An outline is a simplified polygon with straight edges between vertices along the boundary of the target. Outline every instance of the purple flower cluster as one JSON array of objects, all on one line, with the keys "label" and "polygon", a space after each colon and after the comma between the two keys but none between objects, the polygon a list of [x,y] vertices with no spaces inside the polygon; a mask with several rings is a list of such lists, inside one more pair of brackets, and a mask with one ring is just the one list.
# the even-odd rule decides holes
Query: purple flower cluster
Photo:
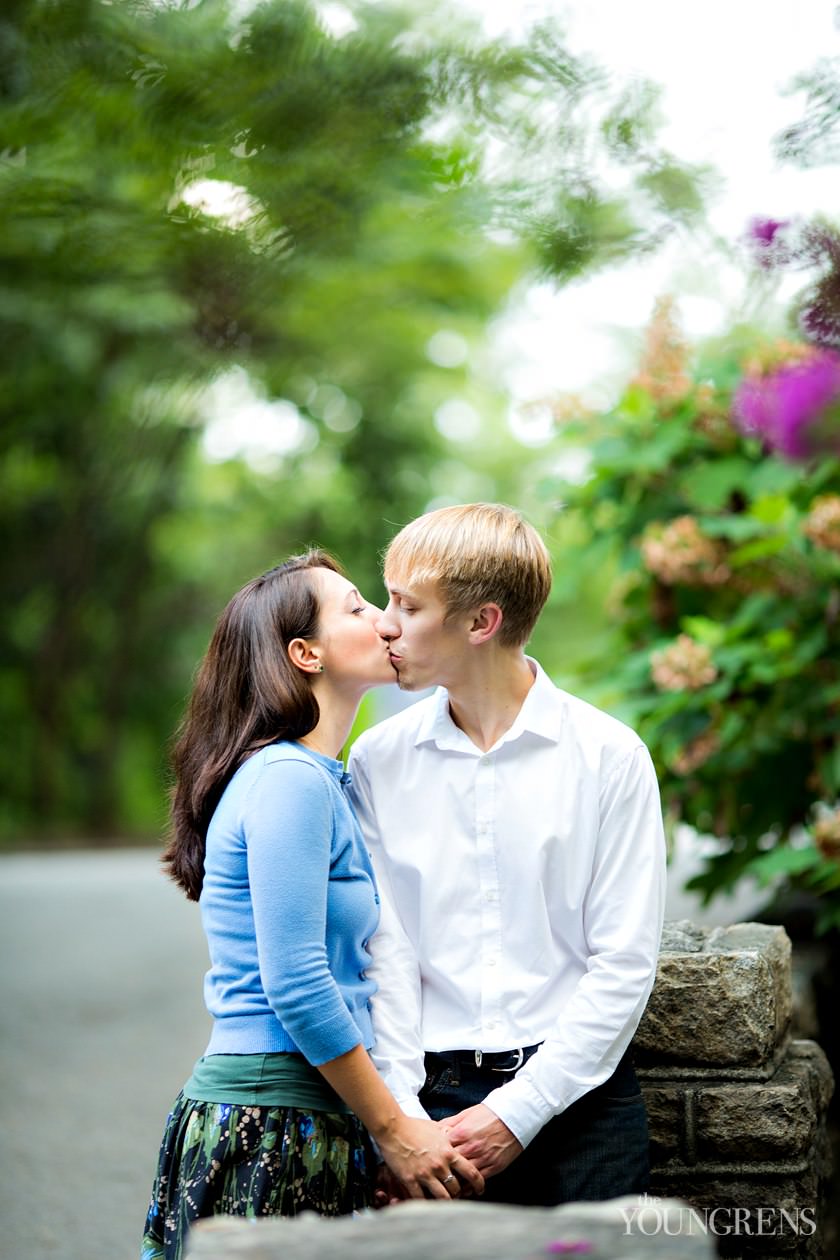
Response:
[{"label": "purple flower cluster", "polygon": [[743,379],[735,395],[734,410],[737,423],[743,432],[760,437],[772,448],[790,460],[803,460],[819,453],[840,453],[840,423],[831,424],[830,410],[840,402],[840,353],[825,349],[816,351],[806,359],[784,365],[764,375],[750,375]]},{"label": "purple flower cluster", "polygon": [[781,242],[780,235],[790,225],[790,221],[756,217],[751,221],[748,232],[748,237],[756,260],[760,266],[770,269],[785,261],[781,255],[787,252],[780,248]]},{"label": "purple flower cluster", "polygon": [[840,348],[840,231],[823,221],[781,220],[757,217],[752,220],[747,231],[747,240],[754,259],[766,271],[793,269],[811,272],[813,279],[800,296],[798,318],[801,333],[810,343],[818,346]]}]

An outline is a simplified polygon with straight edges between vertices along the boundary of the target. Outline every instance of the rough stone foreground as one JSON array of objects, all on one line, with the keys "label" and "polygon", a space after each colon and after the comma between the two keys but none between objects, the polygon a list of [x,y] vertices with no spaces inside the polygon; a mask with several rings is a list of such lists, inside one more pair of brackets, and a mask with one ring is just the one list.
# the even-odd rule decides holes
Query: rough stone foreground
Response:
[{"label": "rough stone foreground", "polygon": [[588,1256],[589,1260],[709,1260],[716,1255],[714,1240],[691,1218],[686,1205],[669,1199],[641,1205],[636,1197],[628,1197],[604,1203],[574,1204],[553,1208],[528,1208],[494,1204],[413,1202],[354,1218],[322,1219],[310,1212],[296,1218],[254,1222],[224,1217],[198,1223],[191,1231],[187,1260],[543,1260],[558,1255]]}]

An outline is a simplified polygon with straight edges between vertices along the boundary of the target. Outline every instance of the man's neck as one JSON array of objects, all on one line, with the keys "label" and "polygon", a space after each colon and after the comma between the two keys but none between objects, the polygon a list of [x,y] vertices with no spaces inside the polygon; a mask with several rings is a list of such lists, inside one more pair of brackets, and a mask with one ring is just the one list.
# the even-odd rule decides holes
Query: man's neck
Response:
[{"label": "man's neck", "polygon": [[476,659],[456,685],[448,687],[450,713],[453,721],[478,748],[485,752],[495,745],[513,724],[534,681],[534,675],[522,651],[498,650],[491,656]]}]

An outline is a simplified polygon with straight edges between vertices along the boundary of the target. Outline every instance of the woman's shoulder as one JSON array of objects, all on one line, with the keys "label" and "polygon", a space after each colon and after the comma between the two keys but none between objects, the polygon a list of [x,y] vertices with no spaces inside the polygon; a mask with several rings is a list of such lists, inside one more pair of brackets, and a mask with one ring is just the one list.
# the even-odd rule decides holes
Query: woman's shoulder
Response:
[{"label": "woman's shoulder", "polygon": [[[228,784],[224,794],[229,803],[244,800],[253,795],[255,791],[279,789],[298,783],[310,784],[315,787],[329,776],[321,774],[320,767],[298,746],[285,741],[271,744],[252,752],[235,772]],[[329,785],[324,781],[325,788]]]},{"label": "woman's shoulder", "polygon": [[288,741],[280,741],[266,746],[250,756],[237,773],[237,777],[242,776],[242,788],[245,796],[251,798],[262,795],[283,794],[297,790],[303,790],[310,796],[330,798],[335,789],[331,774],[327,768],[323,766],[301,746]]}]

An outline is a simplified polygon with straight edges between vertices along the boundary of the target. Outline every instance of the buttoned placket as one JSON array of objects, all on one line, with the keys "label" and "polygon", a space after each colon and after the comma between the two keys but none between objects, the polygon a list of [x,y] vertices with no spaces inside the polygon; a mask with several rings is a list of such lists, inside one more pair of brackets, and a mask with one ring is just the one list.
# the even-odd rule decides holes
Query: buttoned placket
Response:
[{"label": "buttoned placket", "polygon": [[481,1021],[482,1035],[488,1045],[492,1044],[498,1035],[499,1022],[502,1015],[501,1004],[500,958],[502,945],[499,878],[496,849],[496,816],[495,801],[496,779],[496,754],[485,753],[478,760],[475,778],[475,835],[479,882],[481,989]]}]

